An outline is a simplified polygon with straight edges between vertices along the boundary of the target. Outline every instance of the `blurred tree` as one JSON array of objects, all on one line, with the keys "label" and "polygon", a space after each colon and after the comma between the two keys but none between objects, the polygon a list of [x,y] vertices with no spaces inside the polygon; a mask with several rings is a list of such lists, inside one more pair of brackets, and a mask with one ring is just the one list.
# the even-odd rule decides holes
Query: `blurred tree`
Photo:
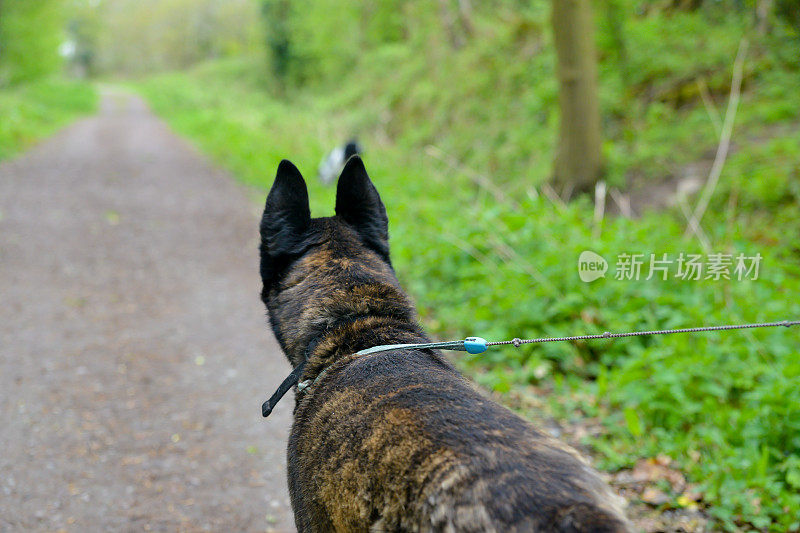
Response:
[{"label": "blurred tree", "polygon": [[366,26],[366,43],[371,46],[402,41],[407,37],[407,18],[404,14],[403,7],[404,0],[384,0],[380,2],[365,2],[364,7],[363,19]]},{"label": "blurred tree", "polygon": [[608,28],[607,32],[609,40],[611,44],[611,50],[615,59],[622,64],[626,64],[626,57],[627,53],[624,32],[624,22],[626,14],[620,0],[606,0],[604,8],[606,23]]},{"label": "blurred tree", "polygon": [[100,32],[100,24],[99,11],[95,8],[95,0],[72,0],[67,28],[68,37],[73,46],[73,53],[69,60],[72,73],[80,77],[92,76],[95,72],[98,36]]},{"label": "blurred tree", "polygon": [[286,82],[289,70],[291,54],[291,46],[289,24],[289,12],[290,6],[288,0],[262,0],[262,14],[265,23],[266,45],[268,51],[273,73],[281,86]]},{"label": "blurred tree", "polygon": [[440,16],[447,35],[452,46],[457,49],[462,47],[473,31],[472,14],[472,7],[469,0],[458,0],[455,5],[449,0],[439,0],[440,8]]},{"label": "blurred tree", "polygon": [[756,26],[759,33],[763,35],[767,33],[769,29],[771,14],[773,7],[773,0],[758,0],[756,8]]},{"label": "blurred tree", "polygon": [[63,39],[63,15],[61,0],[0,0],[0,76],[0,84],[15,83],[43,76],[58,70],[61,64],[58,48]]},{"label": "blurred tree", "polygon": [[689,11],[695,10],[699,8],[702,4],[704,0],[671,0],[671,8],[680,10]]},{"label": "blurred tree", "polygon": [[597,80],[597,62],[594,38],[594,23],[591,9],[590,0],[552,0],[552,21],[557,60],[556,67],[559,83],[560,130],[555,163],[554,182],[566,198],[575,193],[590,191],[599,178],[602,170],[600,121]]},{"label": "blurred tree", "polygon": [[800,31],[800,3],[796,0],[777,0],[775,8],[774,8],[777,15],[781,17],[794,31],[796,36]]},{"label": "blurred tree", "polygon": [[290,41],[288,75],[293,83],[301,85],[323,84],[351,73],[366,50],[364,39],[366,22],[363,16],[365,10],[361,1],[342,2],[341,0],[309,0],[301,3],[285,2],[289,7],[288,12],[283,11]]}]

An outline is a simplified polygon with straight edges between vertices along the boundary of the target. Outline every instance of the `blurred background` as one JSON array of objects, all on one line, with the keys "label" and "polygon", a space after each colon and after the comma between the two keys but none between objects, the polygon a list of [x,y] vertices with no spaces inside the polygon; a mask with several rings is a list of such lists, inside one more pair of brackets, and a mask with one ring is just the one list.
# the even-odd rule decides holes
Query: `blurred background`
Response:
[{"label": "blurred background", "polygon": [[[426,327],[442,339],[478,335],[493,340],[793,319],[800,316],[800,8],[798,0],[598,0],[594,1],[360,0],[0,0],[0,160],[11,158],[78,117],[95,112],[103,87],[139,94],[168,125],[263,199],[280,159],[290,158],[307,177],[314,216],[332,215],[335,192],[318,178],[317,167],[331,150],[357,138],[368,169],[389,210],[393,263],[404,286],[413,294]],[[509,348],[455,361],[459,367],[509,405],[583,448],[633,502],[644,529],[722,530],[800,531],[800,337],[796,330],[780,329]],[[759,275],[682,279],[675,269],[646,279],[650,254],[675,261],[682,254],[761,257]],[[611,265],[605,277],[587,284],[578,277],[578,256],[589,249]],[[616,279],[621,254],[644,254],[643,274],[637,279]]]}]

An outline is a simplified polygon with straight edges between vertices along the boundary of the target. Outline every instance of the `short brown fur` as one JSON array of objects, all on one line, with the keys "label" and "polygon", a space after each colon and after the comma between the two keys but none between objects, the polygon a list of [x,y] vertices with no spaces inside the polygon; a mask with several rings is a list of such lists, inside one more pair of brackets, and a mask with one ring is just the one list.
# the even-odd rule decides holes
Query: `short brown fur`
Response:
[{"label": "short brown fur", "polygon": [[336,217],[310,219],[306,187],[296,167],[282,161],[261,221],[263,296],[273,329],[292,365],[307,364],[300,379],[313,384],[297,396],[288,452],[289,488],[299,532],[355,531],[597,531],[618,532],[631,530],[620,508],[620,501],[578,454],[480,393],[435,350],[399,350],[363,356],[352,355],[357,351],[381,344],[429,342],[417,321],[415,309],[397,281],[388,256],[388,234],[385,210],[359,158],[351,158],[338,181]]}]

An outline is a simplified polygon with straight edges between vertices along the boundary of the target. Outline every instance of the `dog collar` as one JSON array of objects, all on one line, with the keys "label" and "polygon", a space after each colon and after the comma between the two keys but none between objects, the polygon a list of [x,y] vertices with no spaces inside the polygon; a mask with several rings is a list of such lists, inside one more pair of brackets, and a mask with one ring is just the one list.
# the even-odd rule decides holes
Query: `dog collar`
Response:
[{"label": "dog collar", "polygon": [[[427,343],[380,345],[355,352],[353,356],[359,356],[404,349],[439,349],[459,351],[465,351],[471,354],[478,354],[487,350],[487,341],[479,337],[469,337],[463,340]],[[301,363],[292,371],[268,400],[262,404],[262,417],[268,417],[276,405],[289,390],[296,385],[298,393],[303,392],[316,383],[329,371],[330,365],[323,369],[314,380],[298,381],[305,368],[310,348],[316,343],[312,343],[306,351],[306,360]]]}]

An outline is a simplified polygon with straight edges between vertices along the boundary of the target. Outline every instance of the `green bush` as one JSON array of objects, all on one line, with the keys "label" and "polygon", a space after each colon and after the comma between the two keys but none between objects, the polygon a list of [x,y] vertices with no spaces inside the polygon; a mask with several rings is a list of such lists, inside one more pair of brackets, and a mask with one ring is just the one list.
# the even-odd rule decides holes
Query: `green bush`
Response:
[{"label": "green bush", "polygon": [[60,0],[6,0],[2,3],[0,19],[0,86],[31,80],[57,72],[61,65],[61,60],[58,54],[58,48],[64,36],[62,4]]}]

